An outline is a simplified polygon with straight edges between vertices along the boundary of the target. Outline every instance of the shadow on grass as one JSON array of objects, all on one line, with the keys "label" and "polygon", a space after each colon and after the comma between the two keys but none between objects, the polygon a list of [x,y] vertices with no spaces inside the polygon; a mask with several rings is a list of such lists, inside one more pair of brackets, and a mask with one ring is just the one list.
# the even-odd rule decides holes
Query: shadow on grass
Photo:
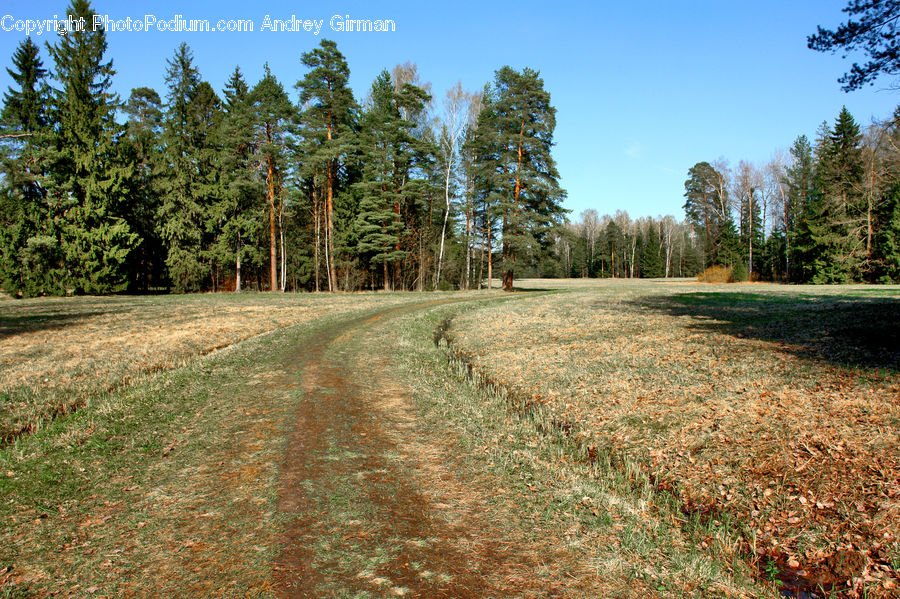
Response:
[{"label": "shadow on grass", "polygon": [[855,297],[848,295],[789,295],[735,292],[702,292],[677,294],[665,297],[642,298],[637,304],[675,316],[694,316],[692,327],[699,331],[729,334],[739,338],[752,338],[780,344],[780,350],[811,359],[824,360],[835,364],[900,371],[900,297]]},{"label": "shadow on grass", "polygon": [[105,310],[64,313],[50,313],[19,315],[8,315],[0,314],[0,338],[8,337],[19,334],[44,330],[60,329],[92,317],[107,314]]}]

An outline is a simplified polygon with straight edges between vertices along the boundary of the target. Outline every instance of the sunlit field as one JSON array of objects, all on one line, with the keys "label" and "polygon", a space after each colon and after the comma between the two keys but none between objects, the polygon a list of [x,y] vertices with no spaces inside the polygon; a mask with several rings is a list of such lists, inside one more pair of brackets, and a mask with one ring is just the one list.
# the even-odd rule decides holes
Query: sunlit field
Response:
[{"label": "sunlit field", "polygon": [[900,375],[900,287],[792,287],[756,284],[710,286],[694,282],[568,281],[517,281],[519,289],[575,289],[570,293],[533,296],[464,314],[452,321],[451,333],[456,352],[497,385],[508,388],[550,425],[579,440],[586,459],[638,464],[660,490],[678,495],[684,512],[729,521],[762,567],[793,569],[815,584],[839,586],[862,571],[860,582],[892,590],[900,560]]},{"label": "sunlit field", "polygon": [[23,434],[35,431],[54,417],[74,411],[89,401],[101,401],[104,394],[146,375],[184,365],[192,358],[274,329],[378,306],[388,306],[422,299],[417,294],[377,294],[367,293],[334,295],[241,293],[172,296],[47,298],[17,301],[4,299],[0,308],[0,436],[0,443],[6,443]]}]

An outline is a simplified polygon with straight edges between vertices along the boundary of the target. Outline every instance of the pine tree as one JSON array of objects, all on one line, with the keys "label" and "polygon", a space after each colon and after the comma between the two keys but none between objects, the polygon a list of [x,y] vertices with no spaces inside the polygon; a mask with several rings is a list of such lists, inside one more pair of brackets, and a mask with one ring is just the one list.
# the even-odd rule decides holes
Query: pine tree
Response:
[{"label": "pine tree", "polygon": [[500,181],[496,175],[496,165],[499,161],[499,145],[495,143],[496,133],[494,125],[495,119],[494,111],[495,101],[494,89],[490,84],[486,84],[481,95],[481,107],[468,134],[464,149],[468,157],[468,172],[471,183],[472,225],[475,235],[480,237],[480,244],[478,275],[478,286],[480,290],[483,274],[487,275],[488,288],[492,287],[493,273],[493,254],[498,233],[497,229],[496,206],[500,200]]},{"label": "pine tree", "polygon": [[421,88],[405,82],[397,92],[389,74],[385,69],[376,79],[371,89],[371,105],[362,118],[359,139],[359,155],[363,165],[363,181],[355,185],[360,192],[359,214],[357,218],[358,252],[370,262],[381,265],[383,273],[383,288],[390,290],[392,278],[389,267],[404,258],[410,252],[401,248],[401,238],[409,232],[402,213],[405,204],[416,195],[417,182],[409,173],[417,158],[417,142],[411,133],[416,124],[403,116],[417,114],[428,96]]},{"label": "pine tree", "polygon": [[301,62],[311,70],[295,85],[300,91],[300,105],[305,107],[302,114],[303,126],[306,137],[304,146],[308,162],[321,168],[323,176],[324,198],[325,257],[329,291],[336,291],[338,287],[337,274],[335,266],[335,197],[347,153],[352,146],[354,133],[353,122],[356,104],[348,84],[350,70],[344,58],[333,41],[322,39],[320,46],[302,55]]},{"label": "pine tree", "polygon": [[551,151],[555,126],[555,110],[550,103],[550,94],[545,91],[538,72],[528,68],[518,72],[507,66],[495,72],[494,88],[496,96],[492,100],[488,110],[483,110],[480,117],[489,133],[487,151],[483,154],[484,166],[480,175],[486,178],[496,200],[493,210],[501,225],[502,242],[503,284],[505,290],[511,291],[517,260],[536,256],[548,241],[547,234],[559,223],[564,211],[560,203],[566,194],[558,185],[559,176]]},{"label": "pine tree", "polygon": [[[114,121],[118,99],[110,90],[112,77],[115,73],[111,61],[103,62],[107,44],[104,29],[85,27],[59,37],[59,43],[47,47],[55,65],[54,76],[59,88],[54,89],[52,103],[56,126],[50,160],[48,188],[61,215],[62,245],[67,272],[66,285],[76,293],[109,293],[124,290],[127,285],[127,260],[139,241],[122,215],[136,167],[118,145],[124,129]],[[67,13],[91,23],[95,14],[87,0],[74,0]]]},{"label": "pine tree", "polygon": [[[258,141],[258,153],[264,164],[269,224],[270,254],[270,291],[278,291],[276,229],[276,209],[278,213],[277,219],[281,225],[284,209],[282,189],[284,174],[288,128],[295,117],[296,112],[282,86],[273,75],[266,63],[264,77],[250,93],[249,98],[254,118],[254,126]],[[277,208],[276,197],[282,198]],[[282,261],[285,247],[282,242]]]},{"label": "pine tree", "polygon": [[730,231],[734,230],[734,224],[728,209],[727,189],[723,182],[724,175],[707,162],[699,162],[689,169],[688,178],[684,183],[686,200],[684,207],[687,220],[694,226],[701,239],[705,266],[731,264],[734,258],[724,246],[731,242],[730,238],[726,239]]}]

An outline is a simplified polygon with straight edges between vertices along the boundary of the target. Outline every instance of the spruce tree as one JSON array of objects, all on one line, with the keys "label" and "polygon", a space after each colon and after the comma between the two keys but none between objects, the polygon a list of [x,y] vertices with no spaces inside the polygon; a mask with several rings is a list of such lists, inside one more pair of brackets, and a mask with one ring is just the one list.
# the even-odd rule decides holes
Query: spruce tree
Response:
[{"label": "spruce tree", "polygon": [[832,129],[822,132],[817,150],[818,157],[817,176],[820,192],[815,201],[811,203],[804,217],[806,231],[809,237],[806,243],[807,252],[811,254],[811,281],[815,283],[845,283],[860,279],[859,267],[863,257],[860,252],[863,231],[861,226],[864,209],[860,206],[861,198],[860,189],[863,171],[860,129],[845,106],[838,116]]},{"label": "spruce tree", "polygon": [[163,138],[166,169],[161,182],[162,200],[159,212],[160,231],[167,248],[166,266],[173,288],[178,292],[198,290],[206,283],[211,272],[211,264],[208,250],[210,235],[206,226],[211,208],[221,193],[220,178],[217,166],[217,128],[221,119],[221,109],[219,100],[209,84],[201,81],[199,72],[193,63],[192,52],[186,43],[181,43],[168,63],[166,82],[168,89]]},{"label": "spruce tree", "polygon": [[45,174],[45,162],[42,150],[50,133],[45,112],[48,100],[47,76],[37,46],[27,37],[18,47],[12,58],[12,68],[6,69],[16,86],[10,87],[4,96],[4,107],[0,116],[0,132],[3,136],[0,148],[0,175],[2,182],[0,189],[0,286],[10,294],[27,296],[64,293],[62,259],[58,229],[54,224],[45,186],[41,179]]},{"label": "spruce tree", "polygon": [[129,269],[135,288],[144,291],[163,285],[165,281],[165,264],[166,250],[157,225],[157,216],[160,206],[160,177],[164,170],[161,142],[163,111],[162,100],[157,92],[150,87],[134,88],[122,109],[127,117],[125,142],[122,151],[128,150],[136,168],[129,194],[129,200],[124,208],[125,217],[132,229],[141,238],[141,243],[129,257]]},{"label": "spruce tree", "polygon": [[802,254],[796,250],[802,241],[799,235],[802,224],[801,217],[806,211],[806,207],[815,194],[815,164],[811,145],[805,135],[800,135],[789,149],[793,164],[786,169],[786,181],[787,191],[783,211],[785,277],[788,283],[807,280],[811,275]]},{"label": "spruce tree", "polygon": [[875,280],[880,283],[900,283],[900,183],[895,182],[884,201],[882,201],[876,214],[876,234],[874,242],[874,255],[876,267],[875,273]]},{"label": "spruce tree", "polygon": [[662,250],[660,238],[656,223],[650,221],[647,234],[642,245],[640,261],[641,267],[641,277],[648,278],[659,278],[664,276],[664,269],[661,254]]},{"label": "spruce tree", "polygon": [[[60,36],[57,44],[47,46],[55,66],[53,74],[58,87],[53,90],[52,106],[56,127],[50,158],[48,189],[61,215],[62,245],[66,269],[66,285],[76,293],[111,293],[126,289],[127,259],[140,241],[122,215],[135,169],[126,152],[121,152],[119,142],[124,129],[114,120],[118,98],[110,91],[114,70],[111,61],[104,61],[107,45],[105,31],[101,28],[85,27]],[[93,23],[94,12],[87,0],[74,0],[67,13],[88,23]]]},{"label": "spruce tree", "polygon": [[210,251],[215,253],[219,262],[234,261],[235,291],[241,291],[244,271],[249,267],[262,266],[268,254],[255,241],[263,236],[263,218],[265,210],[265,186],[258,174],[256,163],[260,140],[254,133],[254,116],[250,101],[250,91],[239,68],[235,68],[223,91],[223,105],[224,115],[221,132],[223,188],[221,197],[210,212],[210,218],[220,232],[214,239]]}]

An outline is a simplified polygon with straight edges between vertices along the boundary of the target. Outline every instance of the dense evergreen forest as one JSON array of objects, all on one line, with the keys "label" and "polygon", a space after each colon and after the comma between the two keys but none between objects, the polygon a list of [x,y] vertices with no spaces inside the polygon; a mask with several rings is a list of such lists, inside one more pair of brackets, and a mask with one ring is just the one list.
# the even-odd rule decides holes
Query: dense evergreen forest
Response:
[{"label": "dense evergreen forest", "polygon": [[[670,216],[632,220],[625,211],[602,217],[590,209],[571,222],[562,206],[565,195],[552,154],[556,114],[538,71],[503,67],[479,93],[469,93],[458,84],[435,100],[413,63],[382,71],[363,100],[355,99],[348,83],[350,69],[335,43],[327,40],[301,57],[292,90],[266,67],[263,78],[251,86],[237,67],[220,93],[203,79],[188,46],[182,43],[167,62],[165,89],[137,88],[124,100],[112,92],[113,62],[108,58],[105,31],[88,28],[67,33],[46,46],[48,64],[30,37],[19,44],[8,69],[14,83],[4,94],[0,125],[0,286],[12,296],[239,290],[321,290],[474,288],[499,275],[510,290],[515,276],[634,277],[692,276],[714,263],[732,267],[735,277],[814,283],[900,280],[900,113],[863,133],[846,110],[822,129],[814,145],[801,135],[787,154],[759,167],[741,161],[733,170],[724,160],[692,166],[685,184],[685,222]],[[94,12],[87,0],[74,0],[67,13],[91,23]]]}]

